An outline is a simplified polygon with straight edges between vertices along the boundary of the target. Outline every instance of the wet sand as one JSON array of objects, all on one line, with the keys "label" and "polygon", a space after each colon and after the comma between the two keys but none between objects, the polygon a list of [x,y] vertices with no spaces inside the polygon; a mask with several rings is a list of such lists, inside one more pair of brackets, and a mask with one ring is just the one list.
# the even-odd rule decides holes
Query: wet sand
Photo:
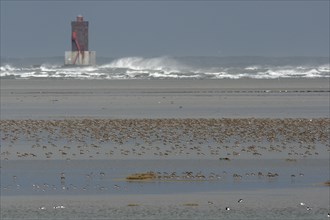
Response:
[{"label": "wet sand", "polygon": [[[17,161],[2,161],[1,217],[5,219],[25,218],[68,219],[78,218],[87,219],[115,219],[119,218],[130,219],[179,219],[186,218],[199,219],[203,217],[207,219],[314,219],[326,219],[329,201],[329,187],[322,184],[322,180],[328,176],[328,160],[310,159],[299,160],[293,163],[279,160],[246,160],[242,159],[233,161],[201,160],[165,160],[161,161],[143,160],[118,160],[52,161],[31,161],[27,160]],[[195,174],[202,173],[207,179],[196,181],[191,179],[184,182],[173,180],[154,180],[150,182],[130,182],[125,180],[125,176],[131,173],[147,170],[164,173],[170,173],[174,171],[179,175],[184,171],[190,171]],[[221,178],[212,179],[210,173]],[[269,176],[269,173],[278,173],[278,176]],[[61,181],[61,176],[65,176],[65,181]],[[241,176],[237,178],[234,174]]]},{"label": "wet sand", "polygon": [[[242,79],[238,80],[117,80],[104,81],[88,80],[1,80],[1,217],[10,219],[23,217],[55,219],[81,217],[86,219],[95,218],[151,218],[162,219],[185,218],[256,219],[285,219],[289,218],[310,219],[325,219],[329,210],[329,187],[321,184],[329,179],[329,155],[330,151],[329,134],[330,127],[329,114],[329,79],[297,79],[263,80]],[[127,182],[124,178],[133,173],[151,171],[157,173],[158,179],[148,182]]]},{"label": "wet sand", "polygon": [[[43,197],[19,197],[17,198],[7,197],[2,201],[4,202],[2,215],[5,219],[9,215],[13,218],[24,218],[68,219],[72,218],[87,219],[327,219],[327,213],[329,200],[322,195],[328,193],[326,189],[309,189],[306,191],[303,189],[282,189],[280,190],[257,190],[246,193],[246,191],[201,193],[164,195],[131,195],[107,196],[77,196],[57,197],[55,196],[50,199]],[[20,207],[27,207],[24,211]],[[242,202],[237,201],[242,198]]]},{"label": "wet sand", "polygon": [[243,118],[251,117],[266,118],[304,118],[329,117],[329,79],[296,79],[262,80],[251,79],[229,80],[7,80],[1,79],[1,119],[53,119],[77,117],[134,119],[139,118]]}]

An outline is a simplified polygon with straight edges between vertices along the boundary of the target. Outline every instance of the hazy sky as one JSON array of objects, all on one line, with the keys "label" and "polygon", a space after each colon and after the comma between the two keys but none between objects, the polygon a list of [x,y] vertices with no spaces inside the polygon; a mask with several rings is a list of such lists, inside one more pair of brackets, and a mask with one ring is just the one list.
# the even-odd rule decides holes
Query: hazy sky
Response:
[{"label": "hazy sky", "polygon": [[236,1],[232,2],[228,1],[127,1],[81,1],[7,1],[1,0],[1,56],[16,57],[63,56],[65,50],[71,50],[71,22],[79,14],[83,15],[85,20],[89,20],[89,48],[96,51],[98,56],[114,57],[141,56],[149,57],[166,55],[173,56],[197,56],[201,55],[218,56],[260,55],[265,56],[329,56],[329,1]]}]

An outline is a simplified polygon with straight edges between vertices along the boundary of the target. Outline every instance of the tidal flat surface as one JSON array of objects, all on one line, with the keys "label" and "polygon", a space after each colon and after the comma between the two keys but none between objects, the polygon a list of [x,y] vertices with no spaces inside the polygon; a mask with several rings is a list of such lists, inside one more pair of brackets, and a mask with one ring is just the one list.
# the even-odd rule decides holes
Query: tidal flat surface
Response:
[{"label": "tidal flat surface", "polygon": [[75,117],[84,118],[128,119],[147,118],[245,118],[253,117],[258,118],[310,118],[329,117],[329,78],[303,79],[299,78],[277,79],[242,79],[237,80],[230,79],[214,80],[139,80],[71,80],[41,79],[19,80],[1,79],[1,119],[59,119]]},{"label": "tidal flat surface", "polygon": [[[329,164],[327,160],[304,159],[293,162],[281,160],[247,160],[246,159],[231,161],[207,160],[164,160],[160,161],[152,160],[86,160],[64,161],[59,160],[45,161],[41,160],[3,161],[1,165],[1,195],[84,195],[97,194],[101,195],[108,194],[165,194],[186,193],[220,191],[270,189],[291,188],[308,187],[313,188],[324,187],[324,182],[328,177],[327,167]],[[130,181],[125,178],[131,174],[151,171],[157,174],[157,178],[144,181]]]},{"label": "tidal flat surface", "polygon": [[[86,219],[121,219],[177,219],[188,218],[199,219],[203,216],[207,219],[264,219],[285,219],[289,218],[302,219],[326,219],[329,201],[329,187],[323,184],[328,177],[329,160],[303,159],[294,162],[282,160],[252,160],[240,159],[231,161],[209,160],[79,160],[66,161],[58,160],[37,160],[1,161],[1,215],[2,219],[30,218],[63,219],[81,218]],[[129,174],[150,171],[157,173],[161,178],[144,181],[136,181],[132,182],[125,179]]]},{"label": "tidal flat surface", "polygon": [[330,147],[328,136],[330,124],[328,118],[307,119],[295,118],[277,119],[261,118],[229,119],[115,119],[92,119],[35,120],[1,120],[1,159],[7,160],[26,159],[62,159],[67,160],[78,159],[218,159],[222,158],[235,159],[239,158],[252,159],[284,159],[293,160],[303,158],[328,158]]},{"label": "tidal flat surface", "polygon": [[[1,118],[0,123],[1,149],[1,219],[299,219],[328,219],[330,187],[323,183],[329,180],[329,154],[330,150],[329,135],[329,79],[219,80],[129,80],[125,81],[69,80],[12,80],[2,79],[1,84]],[[144,181],[129,181],[125,178],[133,173],[154,172],[155,178]]]}]

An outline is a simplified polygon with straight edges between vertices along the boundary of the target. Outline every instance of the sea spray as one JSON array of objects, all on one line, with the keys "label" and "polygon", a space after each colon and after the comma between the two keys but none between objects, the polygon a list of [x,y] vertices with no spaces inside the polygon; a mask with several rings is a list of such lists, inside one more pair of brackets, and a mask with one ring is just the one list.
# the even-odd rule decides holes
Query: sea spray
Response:
[{"label": "sea spray", "polygon": [[[69,67],[58,64],[60,62],[43,62],[40,66],[33,63],[22,65],[21,61],[17,60],[12,62],[2,62],[0,74],[0,78],[21,78],[25,79],[36,78],[64,78],[87,79],[187,79],[222,79],[226,78],[231,79],[249,78],[260,79],[289,78],[312,78],[329,77],[330,69],[330,65],[327,58],[311,57],[312,58],[300,57],[278,58],[252,57],[176,57],[163,56],[150,58],[138,57],[127,57],[116,59],[104,59],[104,62],[94,66],[80,67]],[[34,58],[32,62],[37,62]]]}]

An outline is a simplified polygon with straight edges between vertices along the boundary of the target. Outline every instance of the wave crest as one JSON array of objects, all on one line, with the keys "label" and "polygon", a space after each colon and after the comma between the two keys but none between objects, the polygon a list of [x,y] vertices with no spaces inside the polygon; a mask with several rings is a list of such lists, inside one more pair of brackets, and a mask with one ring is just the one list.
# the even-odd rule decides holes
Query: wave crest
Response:
[{"label": "wave crest", "polygon": [[321,63],[307,64],[303,62],[295,65],[291,63],[288,65],[266,63],[261,61],[252,63],[242,63],[240,62],[227,64],[221,63],[221,59],[198,59],[189,57],[183,58],[175,58],[165,56],[161,57],[148,58],[140,57],[126,57],[114,60],[105,64],[101,65],[81,67],[77,66],[71,67],[45,63],[41,65],[34,65],[27,67],[17,66],[10,64],[1,65],[0,78],[66,78],[89,79],[174,79],[218,79],[229,78],[233,79],[246,78],[271,79],[274,78],[308,78],[329,77],[330,67],[328,63]]},{"label": "wave crest", "polygon": [[177,72],[186,71],[188,68],[176,60],[166,56],[162,57],[151,58],[135,57],[127,57],[118,59],[111,62],[110,64],[102,65],[101,68],[125,68],[133,70],[152,70],[156,71],[173,72]]}]

